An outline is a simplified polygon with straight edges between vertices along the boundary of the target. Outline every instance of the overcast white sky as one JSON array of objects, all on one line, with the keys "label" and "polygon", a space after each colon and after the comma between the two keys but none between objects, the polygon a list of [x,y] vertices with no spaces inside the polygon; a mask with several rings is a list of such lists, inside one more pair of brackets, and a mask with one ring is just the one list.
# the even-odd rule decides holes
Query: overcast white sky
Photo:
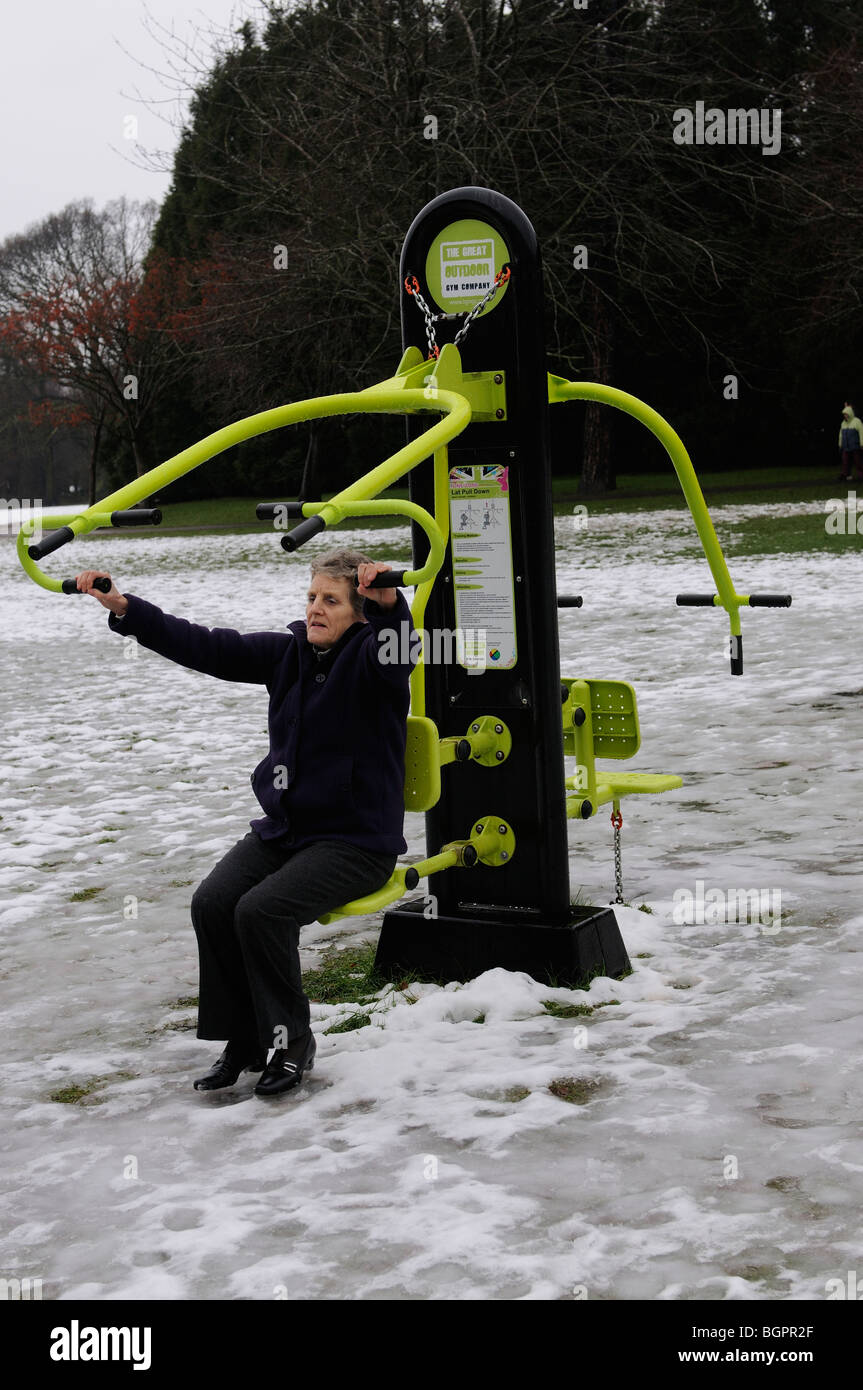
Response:
[{"label": "overcast white sky", "polygon": [[[146,162],[136,150],[174,152],[178,135],[166,118],[177,111],[180,88],[187,88],[214,45],[209,31],[232,31],[247,17],[259,21],[265,14],[257,0],[28,0],[2,8],[3,72],[0,93],[0,241],[79,198],[92,197],[97,207],[118,196],[161,199],[170,184],[170,172],[155,173],[136,166]],[[137,140],[126,137],[129,116],[137,117]],[[185,51],[190,45],[198,57],[187,61]],[[170,167],[169,156],[159,162]]]}]

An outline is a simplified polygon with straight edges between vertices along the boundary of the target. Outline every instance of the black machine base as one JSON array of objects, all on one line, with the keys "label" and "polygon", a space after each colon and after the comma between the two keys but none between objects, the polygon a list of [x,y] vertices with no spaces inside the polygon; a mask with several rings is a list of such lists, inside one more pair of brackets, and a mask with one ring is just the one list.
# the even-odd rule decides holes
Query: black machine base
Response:
[{"label": "black machine base", "polygon": [[485,918],[470,915],[426,917],[427,900],[415,899],[385,913],[374,966],[388,980],[410,973],[423,979],[467,981],[494,967],[526,972],[539,982],[573,988],[586,988],[592,979],[601,975],[617,978],[632,969],[615,915],[611,908],[573,907],[570,921],[557,925],[530,920],[520,913],[508,922],[495,912]]}]

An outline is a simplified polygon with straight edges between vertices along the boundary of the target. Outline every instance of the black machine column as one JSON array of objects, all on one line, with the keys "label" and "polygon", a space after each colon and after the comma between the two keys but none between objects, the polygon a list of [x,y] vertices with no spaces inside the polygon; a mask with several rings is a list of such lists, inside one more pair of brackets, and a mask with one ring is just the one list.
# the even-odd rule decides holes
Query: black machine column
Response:
[{"label": "black machine column", "polygon": [[[468,187],[450,191],[430,202],[414,220],[403,245],[400,272],[403,342],[428,354],[425,318],[403,282],[413,275],[433,313],[467,311],[480,302],[505,264],[512,272],[458,344],[463,371],[501,374],[505,391],[504,418],[472,422],[449,446],[450,533],[445,559],[424,613],[425,631],[486,632],[480,670],[454,661],[426,661],[426,711],[442,736],[464,736],[473,721],[490,714],[505,723],[513,742],[506,761],[490,767],[472,761],[444,766],[440,800],[425,814],[428,856],[453,840],[463,840],[492,813],[514,831],[515,849],[510,863],[448,869],[429,878],[426,896],[385,912],[376,965],[388,975],[403,970],[464,979],[497,965],[577,985],[597,973],[619,974],[629,965],[613,912],[571,908],[557,611],[542,272],[536,232],[513,201],[492,190]],[[410,500],[434,512],[434,466],[431,459],[410,472]],[[438,346],[452,341],[465,320],[461,317],[435,324]],[[412,528],[414,565],[424,563],[429,543],[415,523]],[[409,438],[427,429],[428,416],[408,421]]]}]

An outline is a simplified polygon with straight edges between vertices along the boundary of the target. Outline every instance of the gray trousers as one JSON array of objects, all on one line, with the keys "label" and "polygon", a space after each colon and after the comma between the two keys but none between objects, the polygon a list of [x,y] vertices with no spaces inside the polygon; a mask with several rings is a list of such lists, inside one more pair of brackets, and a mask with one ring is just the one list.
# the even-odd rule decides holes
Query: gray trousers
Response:
[{"label": "gray trousers", "polygon": [[303,990],[298,945],[301,926],[316,920],[318,915],[378,889],[390,878],[398,856],[375,853],[341,841],[325,840],[294,850],[281,839],[265,841],[250,830],[221,860],[196,889],[190,906],[199,949],[200,982],[197,1038],[256,1043],[262,1048],[283,1047],[309,1030],[310,1004]]}]

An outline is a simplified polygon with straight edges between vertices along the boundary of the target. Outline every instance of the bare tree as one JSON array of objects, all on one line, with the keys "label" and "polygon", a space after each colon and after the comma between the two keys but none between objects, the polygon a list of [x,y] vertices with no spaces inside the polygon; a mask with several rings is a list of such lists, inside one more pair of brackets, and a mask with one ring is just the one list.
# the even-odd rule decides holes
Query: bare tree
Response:
[{"label": "bare tree", "polygon": [[151,261],[146,281],[143,273],[157,211],[155,203],[138,204],[119,199],[97,212],[89,199],[74,203],[0,246],[0,351],[44,384],[39,399],[49,411],[67,414],[73,408],[79,421],[87,422],[91,435],[90,501],[95,500],[95,476],[100,440],[106,421],[117,421],[129,443],[138,476],[148,467],[142,448],[143,428],[170,375],[175,355],[172,338],[176,269],[164,256]]}]

